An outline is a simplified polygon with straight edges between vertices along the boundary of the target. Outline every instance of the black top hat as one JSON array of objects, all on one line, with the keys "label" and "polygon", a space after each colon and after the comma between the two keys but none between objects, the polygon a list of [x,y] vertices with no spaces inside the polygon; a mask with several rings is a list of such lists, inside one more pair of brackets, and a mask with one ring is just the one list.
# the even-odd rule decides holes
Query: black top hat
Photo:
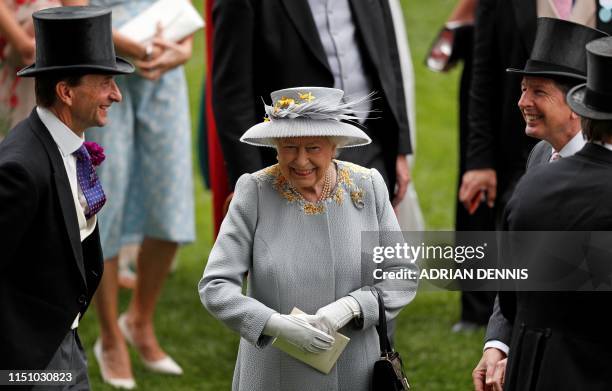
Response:
[{"label": "black top hat", "polygon": [[523,70],[510,68],[506,71],[530,76],[553,78],[568,78],[582,81],[586,79],[586,54],[584,47],[588,42],[608,35],[607,33],[578,24],[560,19],[542,17],[537,19],[537,28],[534,46]]},{"label": "black top hat", "polygon": [[116,57],[112,37],[111,10],[99,7],[88,6],[84,7],[60,7],[45,9],[34,13],[33,18],[35,30],[36,52],[36,62],[18,72],[17,76],[26,77],[36,76],[53,72],[76,73],[80,72],[114,74],[126,74],[134,72],[134,66],[123,58]]},{"label": "black top hat", "polygon": [[588,70],[586,84],[579,85],[570,90],[567,95],[567,102],[571,109],[582,117],[599,120],[612,120],[612,74],[610,71],[612,68],[612,37],[607,37],[593,41],[586,45]]}]

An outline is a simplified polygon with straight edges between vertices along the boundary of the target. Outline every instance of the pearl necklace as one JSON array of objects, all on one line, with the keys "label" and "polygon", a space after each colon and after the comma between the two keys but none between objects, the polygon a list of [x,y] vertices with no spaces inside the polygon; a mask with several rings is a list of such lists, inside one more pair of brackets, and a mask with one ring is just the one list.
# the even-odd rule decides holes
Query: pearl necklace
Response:
[{"label": "pearl necklace", "polygon": [[328,198],[331,190],[331,177],[329,169],[326,172],[321,193],[316,202],[320,202]]}]

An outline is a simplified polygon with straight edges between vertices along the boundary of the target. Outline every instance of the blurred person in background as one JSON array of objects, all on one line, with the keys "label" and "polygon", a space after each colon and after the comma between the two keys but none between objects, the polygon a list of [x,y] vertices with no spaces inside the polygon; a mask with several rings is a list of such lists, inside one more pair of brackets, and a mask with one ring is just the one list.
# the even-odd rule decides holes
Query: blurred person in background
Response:
[{"label": "blurred person in background", "polygon": [[394,208],[404,198],[410,178],[407,156],[412,150],[402,79],[392,18],[387,0],[370,2],[351,0],[265,0],[254,3],[246,0],[215,0],[213,6],[214,41],[213,45],[212,100],[218,134],[226,164],[231,189],[242,174],[255,172],[274,162],[274,154],[239,142],[243,130],[261,121],[264,115],[260,105],[262,97],[267,97],[271,91],[296,86],[322,86],[343,89],[348,97],[363,96],[373,90],[379,92],[379,98],[354,109],[363,112],[359,120],[372,139],[372,143],[361,150],[343,150],[340,157],[345,160],[378,170],[387,184]]},{"label": "blurred person in background", "polygon": [[33,62],[35,57],[35,49],[34,28],[31,17],[33,12],[47,8],[61,6],[72,6],[85,5],[87,0],[40,0],[22,1],[16,0],[0,0],[0,140],[4,137],[8,131],[19,122],[27,117],[35,105],[34,86],[33,80],[28,78],[23,79],[16,76],[18,70]]},{"label": "blurred person in background", "polygon": [[[105,258],[105,272],[96,296],[95,304],[100,324],[100,338],[93,347],[104,381],[116,387],[130,389],[135,385],[126,342],[133,346],[147,369],[155,372],[176,375],[182,374],[182,369],[161,347],[156,336],[153,321],[157,301],[180,243],[187,243],[195,240],[195,232],[191,150],[191,130],[187,87],[182,66],[192,56],[192,36],[176,43],[165,40],[161,29],[151,44],[141,44],[115,31],[114,39],[118,52],[133,59],[138,70],[137,74],[116,79],[123,93],[124,106],[109,110],[109,132],[90,131],[88,138],[104,146],[108,158],[99,175],[108,195],[108,203],[100,218],[101,240]],[[137,264],[137,279],[127,311],[120,316],[118,312],[118,256],[121,245],[140,242]],[[154,0],[131,1],[113,0],[93,0],[90,4],[110,7],[113,13],[113,25],[116,29],[152,5]]]},{"label": "blurred person in background", "polygon": [[[489,231],[495,229],[495,222],[493,212],[488,208],[479,208],[471,215],[459,200],[458,196],[461,179],[466,170],[466,164],[467,146],[470,135],[470,128],[468,118],[470,100],[469,96],[472,74],[472,62],[474,19],[478,0],[460,0],[457,4],[440,32],[431,50],[426,62],[431,70],[441,72],[449,72],[459,61],[463,61],[459,93],[459,164],[456,206],[455,211],[455,231]],[[495,293],[483,291],[462,291],[461,296],[461,311],[460,320],[452,326],[452,332],[470,332],[486,325],[491,313],[492,305]]]}]

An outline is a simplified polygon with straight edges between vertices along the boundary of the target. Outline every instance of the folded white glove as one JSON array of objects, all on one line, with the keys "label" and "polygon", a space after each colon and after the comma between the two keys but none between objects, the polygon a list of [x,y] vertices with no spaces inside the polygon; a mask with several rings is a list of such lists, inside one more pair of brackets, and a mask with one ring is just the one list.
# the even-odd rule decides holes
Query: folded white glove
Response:
[{"label": "folded white glove", "polygon": [[310,352],[317,353],[330,349],[334,341],[333,337],[312,326],[304,320],[292,315],[283,315],[276,313],[270,317],[264,328],[263,333],[269,336],[280,337],[297,346],[302,349]]},{"label": "folded white glove", "polygon": [[324,332],[331,335],[338,330],[350,322],[354,318],[361,316],[361,308],[358,302],[351,296],[346,296],[319,309],[315,315],[296,315],[315,327]]}]

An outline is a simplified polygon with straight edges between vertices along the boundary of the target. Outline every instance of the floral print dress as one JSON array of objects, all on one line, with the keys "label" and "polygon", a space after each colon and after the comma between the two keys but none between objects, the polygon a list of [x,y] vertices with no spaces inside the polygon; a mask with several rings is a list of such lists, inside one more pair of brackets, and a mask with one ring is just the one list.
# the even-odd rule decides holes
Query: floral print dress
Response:
[{"label": "floral print dress", "polygon": [[[35,104],[34,83],[32,78],[16,78],[16,72],[23,67],[30,64],[22,64],[20,56],[6,38],[0,35],[0,140],[18,122],[27,117]],[[35,11],[61,5],[60,0],[0,0],[4,2],[13,13],[17,21],[29,34],[34,35],[32,15]]]}]

